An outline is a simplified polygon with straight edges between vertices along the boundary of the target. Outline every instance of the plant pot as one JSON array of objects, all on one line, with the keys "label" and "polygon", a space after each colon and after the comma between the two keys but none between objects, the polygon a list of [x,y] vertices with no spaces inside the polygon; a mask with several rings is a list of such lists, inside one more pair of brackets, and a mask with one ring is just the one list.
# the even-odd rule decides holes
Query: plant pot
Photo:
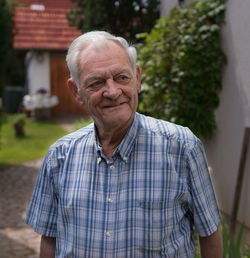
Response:
[{"label": "plant pot", "polygon": [[24,131],[24,127],[23,123],[18,123],[18,122],[14,124],[15,132],[16,137],[23,137],[25,135]]}]

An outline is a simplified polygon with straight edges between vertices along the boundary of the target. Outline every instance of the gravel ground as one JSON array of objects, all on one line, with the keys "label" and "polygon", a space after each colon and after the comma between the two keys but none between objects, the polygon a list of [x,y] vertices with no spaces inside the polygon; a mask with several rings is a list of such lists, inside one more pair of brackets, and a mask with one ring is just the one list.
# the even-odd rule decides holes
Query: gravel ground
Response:
[{"label": "gravel ground", "polygon": [[[40,240],[40,235],[34,232],[33,229],[26,225],[24,221],[38,173],[40,167],[43,159],[39,159],[33,161],[24,163],[20,165],[7,167],[7,166],[0,166],[0,258],[39,258]],[[53,120],[69,132],[74,131],[73,122],[81,118],[78,116],[62,116]]]},{"label": "gravel ground", "polygon": [[41,159],[30,162],[27,162],[21,165],[10,167],[0,171],[0,258],[35,258],[39,257],[40,239],[40,235],[36,234],[31,228],[24,223],[24,220],[38,172],[42,159]]}]

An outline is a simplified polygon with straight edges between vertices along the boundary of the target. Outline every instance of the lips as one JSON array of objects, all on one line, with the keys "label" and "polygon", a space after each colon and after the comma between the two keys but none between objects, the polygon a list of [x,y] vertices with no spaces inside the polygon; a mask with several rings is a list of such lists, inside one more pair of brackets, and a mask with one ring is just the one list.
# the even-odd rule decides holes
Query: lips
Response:
[{"label": "lips", "polygon": [[122,103],[114,104],[103,105],[103,108],[115,108],[121,106],[127,102],[120,102]]}]

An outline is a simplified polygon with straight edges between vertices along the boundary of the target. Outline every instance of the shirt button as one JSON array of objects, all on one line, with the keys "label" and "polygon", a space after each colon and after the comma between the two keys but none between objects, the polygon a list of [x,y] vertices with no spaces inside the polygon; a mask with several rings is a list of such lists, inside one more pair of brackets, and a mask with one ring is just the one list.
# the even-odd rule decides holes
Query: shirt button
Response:
[{"label": "shirt button", "polygon": [[110,232],[106,232],[106,236],[109,237],[111,236],[111,233]]},{"label": "shirt button", "polygon": [[108,202],[111,203],[113,203],[113,199],[112,198],[108,198]]},{"label": "shirt button", "polygon": [[124,161],[127,161],[129,159],[126,157],[124,157]]},{"label": "shirt button", "polygon": [[101,158],[99,157],[97,160],[98,164],[99,163],[101,162]]},{"label": "shirt button", "polygon": [[114,165],[111,165],[110,168],[112,171],[116,168],[115,167]]}]

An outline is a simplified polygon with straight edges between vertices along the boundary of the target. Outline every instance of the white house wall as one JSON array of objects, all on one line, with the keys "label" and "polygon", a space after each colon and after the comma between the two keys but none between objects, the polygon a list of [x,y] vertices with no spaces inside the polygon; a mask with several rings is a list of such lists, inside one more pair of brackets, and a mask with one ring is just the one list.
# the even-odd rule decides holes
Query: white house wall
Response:
[{"label": "white house wall", "polygon": [[50,59],[49,52],[47,52],[29,51],[26,57],[27,73],[28,83],[28,87],[29,93],[35,93],[37,90],[42,89],[46,89],[49,93],[50,91]]},{"label": "white house wall", "polygon": [[[214,170],[214,181],[217,194],[221,209],[226,213],[230,215],[232,211],[234,195],[239,166],[245,128],[250,125],[249,122],[250,110],[249,106],[250,100],[250,53],[249,49],[250,33],[246,22],[250,22],[249,12],[250,8],[250,2],[243,0],[227,0],[226,21],[222,31],[222,47],[227,56],[228,61],[223,74],[223,89],[220,95],[220,106],[216,112],[217,126],[217,130],[212,140],[205,144],[208,157],[208,161]],[[250,174],[250,149],[247,155],[244,180],[239,209],[238,220],[242,222],[245,221],[246,225],[250,228]]]},{"label": "white house wall", "polygon": [[[221,210],[226,214],[230,215],[232,211],[233,201],[239,165],[245,127],[250,126],[250,49],[249,45],[250,39],[250,31],[249,27],[250,21],[250,17],[249,13],[250,7],[250,1],[242,0],[227,0],[226,22],[222,30],[222,47],[227,56],[227,64],[225,67],[223,77],[223,89],[220,95],[220,105],[216,112],[217,128],[213,138],[209,141],[204,142],[209,164],[213,170],[212,176],[217,196]],[[239,221],[244,221],[249,228],[250,225],[250,149],[247,155],[244,180],[238,216]],[[176,0],[161,0],[162,17],[167,15],[172,7],[179,2]]]}]

